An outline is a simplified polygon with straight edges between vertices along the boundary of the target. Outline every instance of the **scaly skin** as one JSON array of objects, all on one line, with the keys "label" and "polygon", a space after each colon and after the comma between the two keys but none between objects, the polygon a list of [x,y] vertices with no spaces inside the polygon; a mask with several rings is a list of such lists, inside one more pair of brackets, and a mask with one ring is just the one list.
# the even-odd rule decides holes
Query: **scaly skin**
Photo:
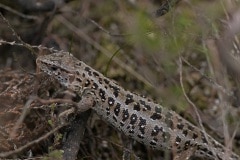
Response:
[{"label": "scaly skin", "polygon": [[172,150],[178,153],[182,153],[190,149],[194,148],[194,155],[207,158],[208,159],[215,159],[222,160],[226,152],[230,155],[229,160],[239,160],[239,156],[225,148],[225,147],[208,135],[205,136],[203,131],[189,122],[173,111],[167,109],[158,104],[155,103],[150,100],[125,90],[120,86],[104,76],[100,73],[68,53],[54,53],[54,54],[38,57],[36,62],[40,72],[44,72],[51,76],[54,76],[63,86],[80,94],[86,89],[90,89],[93,94],[97,105],[93,106],[92,108],[101,118],[126,135],[147,146],[157,149],[163,149]]}]

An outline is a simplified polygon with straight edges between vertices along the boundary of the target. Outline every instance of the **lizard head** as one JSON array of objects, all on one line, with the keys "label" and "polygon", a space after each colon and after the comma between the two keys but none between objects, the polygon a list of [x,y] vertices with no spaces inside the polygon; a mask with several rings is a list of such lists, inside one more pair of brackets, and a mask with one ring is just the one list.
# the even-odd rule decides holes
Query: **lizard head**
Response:
[{"label": "lizard head", "polygon": [[75,58],[69,53],[65,53],[67,52],[63,53],[55,53],[38,57],[36,61],[37,66],[39,71],[47,74],[56,78],[59,82],[59,83],[68,88],[73,88],[69,85],[72,85],[74,82],[75,78],[75,74],[76,68],[75,69],[76,58]]}]

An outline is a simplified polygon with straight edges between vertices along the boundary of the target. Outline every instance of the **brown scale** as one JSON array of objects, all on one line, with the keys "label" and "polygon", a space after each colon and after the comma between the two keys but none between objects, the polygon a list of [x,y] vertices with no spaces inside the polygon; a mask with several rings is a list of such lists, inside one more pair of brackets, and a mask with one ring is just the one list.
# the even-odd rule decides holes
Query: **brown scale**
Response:
[{"label": "brown scale", "polygon": [[[224,155],[225,147],[208,135],[204,135],[202,130],[192,124],[173,111],[167,109],[147,99],[125,90],[121,87],[84,63],[75,58],[70,53],[54,53],[54,54],[43,56],[37,58],[37,65],[40,70],[41,71],[53,76],[64,86],[69,89],[76,91],[77,93],[81,93],[86,89],[91,89],[94,93],[97,105],[92,108],[101,118],[123,133],[139,142],[156,149],[162,149],[173,150],[179,153],[189,150],[193,148],[195,149],[194,155],[211,159],[217,159],[221,160]],[[229,150],[231,156],[230,160],[238,160],[239,156]]]}]

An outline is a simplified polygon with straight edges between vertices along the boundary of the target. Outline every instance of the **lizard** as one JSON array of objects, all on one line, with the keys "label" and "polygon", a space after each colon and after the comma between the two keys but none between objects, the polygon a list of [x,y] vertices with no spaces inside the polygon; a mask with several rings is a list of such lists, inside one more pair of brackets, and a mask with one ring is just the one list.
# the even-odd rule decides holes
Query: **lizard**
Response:
[{"label": "lizard", "polygon": [[218,160],[223,160],[226,153],[228,154],[229,160],[240,160],[239,156],[226,148],[220,143],[199,128],[188,121],[172,110],[170,110],[156,103],[151,100],[126,90],[115,82],[76,58],[70,52],[57,52],[52,54],[39,56],[36,60],[36,63],[39,71],[54,77],[62,86],[80,95],[86,90],[90,90],[95,102],[93,106],[90,106],[85,110],[90,109],[94,110],[99,117],[106,122],[129,137],[145,145],[158,150],[163,149],[175,151],[175,152],[180,154],[188,150],[194,149],[193,154],[198,157],[203,157],[207,159]]}]

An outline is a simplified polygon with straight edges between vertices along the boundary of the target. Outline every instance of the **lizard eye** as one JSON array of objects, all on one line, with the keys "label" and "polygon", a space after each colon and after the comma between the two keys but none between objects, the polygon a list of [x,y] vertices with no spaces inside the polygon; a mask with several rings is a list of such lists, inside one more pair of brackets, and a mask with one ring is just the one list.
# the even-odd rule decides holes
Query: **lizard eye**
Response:
[{"label": "lizard eye", "polygon": [[56,71],[58,68],[56,66],[52,66],[51,69],[52,71]]}]

